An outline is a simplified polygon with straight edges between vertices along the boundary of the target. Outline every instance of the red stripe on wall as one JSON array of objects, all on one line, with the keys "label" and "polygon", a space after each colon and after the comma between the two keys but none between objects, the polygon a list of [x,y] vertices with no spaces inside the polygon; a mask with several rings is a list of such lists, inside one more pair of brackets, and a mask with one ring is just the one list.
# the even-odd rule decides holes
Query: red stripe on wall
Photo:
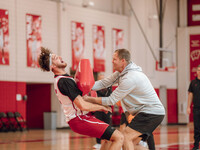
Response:
[{"label": "red stripe on wall", "polygon": [[171,123],[178,123],[178,113],[177,98],[177,89],[167,89],[167,109],[168,117],[168,121],[169,125]]},{"label": "red stripe on wall", "polygon": [[156,94],[157,92],[158,98],[159,96],[159,89],[155,89]]}]

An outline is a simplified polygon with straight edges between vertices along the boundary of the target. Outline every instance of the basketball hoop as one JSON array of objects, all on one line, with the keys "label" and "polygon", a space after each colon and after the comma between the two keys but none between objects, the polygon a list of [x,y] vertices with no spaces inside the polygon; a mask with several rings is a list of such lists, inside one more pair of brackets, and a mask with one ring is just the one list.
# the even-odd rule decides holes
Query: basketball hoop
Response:
[{"label": "basketball hoop", "polygon": [[174,66],[166,66],[162,68],[159,67],[159,63],[160,62],[156,61],[156,71],[170,72],[172,72],[176,71],[176,69],[177,67],[173,65]]},{"label": "basketball hoop", "polygon": [[159,61],[156,61],[156,71],[172,72],[176,71],[176,67],[174,62],[175,62],[174,54],[174,50],[164,49],[165,48],[161,48],[159,49],[161,56],[160,54],[160,58]]}]

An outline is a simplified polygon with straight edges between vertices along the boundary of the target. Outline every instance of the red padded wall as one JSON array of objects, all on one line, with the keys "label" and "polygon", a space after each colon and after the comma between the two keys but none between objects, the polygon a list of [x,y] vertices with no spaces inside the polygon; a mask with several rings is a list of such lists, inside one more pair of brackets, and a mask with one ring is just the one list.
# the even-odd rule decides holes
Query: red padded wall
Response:
[{"label": "red padded wall", "polygon": [[[20,112],[22,116],[26,119],[26,105],[27,101],[25,100],[20,100],[22,101],[17,101],[16,105],[18,112]],[[26,83],[19,82],[15,83],[17,84],[17,91],[16,89],[17,93],[17,94],[21,94],[23,96],[27,95],[26,94]]]},{"label": "red padded wall", "polygon": [[26,95],[26,83],[22,82],[16,82],[0,81],[0,112],[6,112],[10,111],[13,112],[17,111],[21,113],[24,118],[26,119],[26,102],[22,100],[20,101],[16,101],[16,94],[21,94],[22,96]]},{"label": "red padded wall", "polygon": [[51,85],[49,84],[28,84],[27,87],[27,93],[28,97],[27,106],[27,123],[29,128],[43,128],[43,113],[46,112],[50,112],[51,110]]},{"label": "red padded wall", "polygon": [[7,82],[1,81],[0,84],[0,110],[1,112],[14,111],[16,110],[16,83],[14,82]]},{"label": "red padded wall", "polygon": [[177,98],[177,89],[167,89],[167,109],[168,117],[168,121],[169,125],[171,123],[178,123],[178,113]]},{"label": "red padded wall", "polygon": [[155,89],[156,94],[157,92],[158,98],[159,96],[159,89]]}]

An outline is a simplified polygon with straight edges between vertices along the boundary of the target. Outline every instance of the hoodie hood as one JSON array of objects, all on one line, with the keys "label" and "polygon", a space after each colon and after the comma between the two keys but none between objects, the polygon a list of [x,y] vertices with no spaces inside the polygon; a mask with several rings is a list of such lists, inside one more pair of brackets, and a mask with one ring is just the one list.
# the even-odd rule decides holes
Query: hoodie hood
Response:
[{"label": "hoodie hood", "polygon": [[142,68],[141,67],[136,65],[136,64],[132,62],[130,63],[129,63],[119,75],[120,76],[121,76],[127,73],[127,72],[132,70],[133,71],[137,71],[142,72]]}]

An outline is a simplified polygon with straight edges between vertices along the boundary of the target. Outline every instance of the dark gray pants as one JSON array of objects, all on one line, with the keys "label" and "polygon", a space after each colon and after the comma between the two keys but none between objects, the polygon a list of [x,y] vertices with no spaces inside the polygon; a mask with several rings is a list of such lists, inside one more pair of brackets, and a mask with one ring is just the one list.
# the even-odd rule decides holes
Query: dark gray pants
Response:
[{"label": "dark gray pants", "polygon": [[199,147],[200,137],[200,109],[194,108],[193,110],[193,114],[194,128],[194,138],[195,142],[194,140],[194,145],[197,149]]}]

